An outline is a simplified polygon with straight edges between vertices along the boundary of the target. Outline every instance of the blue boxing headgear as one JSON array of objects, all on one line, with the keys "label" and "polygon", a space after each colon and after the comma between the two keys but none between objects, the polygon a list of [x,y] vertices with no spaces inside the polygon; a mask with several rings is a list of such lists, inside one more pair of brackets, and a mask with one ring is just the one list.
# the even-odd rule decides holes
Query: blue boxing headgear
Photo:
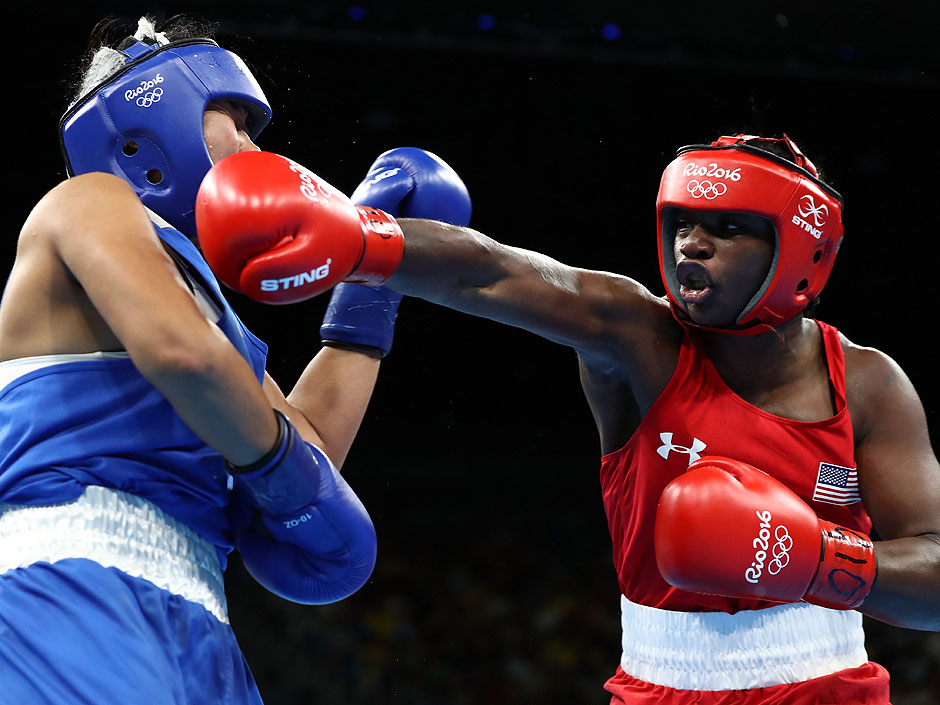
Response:
[{"label": "blue boxing headgear", "polygon": [[145,205],[189,237],[196,237],[194,211],[197,191],[212,162],[205,142],[203,123],[206,107],[213,100],[232,100],[242,105],[248,110],[247,131],[253,141],[270,120],[272,111],[257,81],[241,59],[209,39],[195,38],[159,45],[138,41],[120,50],[126,57],[126,66],[102,82],[70,107],[59,123],[60,140],[69,176],[96,171],[112,173],[129,181]]}]

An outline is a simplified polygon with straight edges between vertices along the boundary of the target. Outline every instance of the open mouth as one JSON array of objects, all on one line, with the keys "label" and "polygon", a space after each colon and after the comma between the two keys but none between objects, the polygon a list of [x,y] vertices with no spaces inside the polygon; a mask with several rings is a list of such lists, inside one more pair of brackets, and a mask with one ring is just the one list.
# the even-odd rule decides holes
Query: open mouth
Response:
[{"label": "open mouth", "polygon": [[676,274],[680,287],[680,296],[687,303],[701,303],[711,292],[713,284],[706,269],[702,265],[692,262],[683,262],[676,267]]}]

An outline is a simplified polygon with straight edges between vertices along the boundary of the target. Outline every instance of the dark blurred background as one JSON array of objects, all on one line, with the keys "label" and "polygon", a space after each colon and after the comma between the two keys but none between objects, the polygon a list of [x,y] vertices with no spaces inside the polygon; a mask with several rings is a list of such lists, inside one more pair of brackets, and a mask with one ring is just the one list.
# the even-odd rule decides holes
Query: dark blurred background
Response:
[{"label": "dark blurred background", "polygon": [[[936,361],[938,262],[938,53],[936,2],[811,2],[565,3],[448,1],[369,4],[292,2],[81,2],[66,10],[16,8],[10,28],[28,41],[9,62],[6,142],[17,169],[5,181],[13,209],[13,228],[1,246],[5,267],[12,258],[17,230],[33,204],[65,175],[55,136],[75,62],[98,18],[191,13],[218,22],[218,39],[252,65],[276,112],[260,146],[292,157],[349,194],[378,154],[394,146],[418,146],[439,154],[463,176],[474,200],[473,226],[507,243],[538,250],[574,265],[626,273],[661,293],[655,249],[655,198],[660,174],[677,147],[740,131],[791,135],[845,196],[845,242],[819,313],[857,343],[885,349],[905,368],[922,395],[934,438],[940,425]],[[283,602],[256,586],[235,557],[227,574],[232,621],[268,704],[607,703],[602,684],[620,660],[619,597],[598,486],[598,440],[581,393],[574,352],[516,330],[408,299],[401,306],[395,348],[385,362],[372,407],[343,472],[369,508],[378,528],[380,553],[375,575],[359,593],[337,605],[310,608]],[[940,636],[893,628],[868,620],[869,654],[892,670],[894,705],[940,703]],[[271,345],[270,372],[288,389],[316,349],[326,297],[289,307],[268,308],[235,295],[232,301],[250,327]]]}]

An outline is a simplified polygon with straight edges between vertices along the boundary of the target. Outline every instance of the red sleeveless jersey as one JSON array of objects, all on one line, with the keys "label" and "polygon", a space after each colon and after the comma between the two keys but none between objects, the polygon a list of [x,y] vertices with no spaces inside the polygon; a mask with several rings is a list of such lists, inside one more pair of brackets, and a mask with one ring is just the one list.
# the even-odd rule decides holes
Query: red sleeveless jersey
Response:
[{"label": "red sleeveless jersey", "polygon": [[699,332],[685,329],[678,364],[673,376],[624,447],[602,457],[600,478],[620,590],[630,601],[647,606],[678,611],[722,611],[730,613],[767,607],[777,604],[757,599],[738,599],[697,594],[672,587],[659,574],[653,549],[654,523],[659,496],[669,482],[686,471],[690,463],[704,455],[727,456],[755,466],[773,476],[797,494],[822,518],[869,535],[872,523],[859,497],[852,426],[845,398],[845,362],[839,334],[835,328],[819,321],[837,413],[831,418],[815,422],[801,422],[772,415],[744,401],[727,386],[709,358]]}]

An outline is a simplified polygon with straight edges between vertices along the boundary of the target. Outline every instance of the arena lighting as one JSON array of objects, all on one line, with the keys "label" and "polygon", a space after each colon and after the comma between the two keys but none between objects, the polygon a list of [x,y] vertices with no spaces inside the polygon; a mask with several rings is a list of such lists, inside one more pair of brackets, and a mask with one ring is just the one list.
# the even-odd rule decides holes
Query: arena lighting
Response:
[{"label": "arena lighting", "polygon": [[618,25],[611,23],[607,23],[602,28],[601,33],[604,39],[612,41],[620,38],[622,34],[622,30]]},{"label": "arena lighting", "polygon": [[492,15],[484,14],[477,17],[476,24],[478,29],[486,31],[492,30],[495,27],[496,21]]}]

